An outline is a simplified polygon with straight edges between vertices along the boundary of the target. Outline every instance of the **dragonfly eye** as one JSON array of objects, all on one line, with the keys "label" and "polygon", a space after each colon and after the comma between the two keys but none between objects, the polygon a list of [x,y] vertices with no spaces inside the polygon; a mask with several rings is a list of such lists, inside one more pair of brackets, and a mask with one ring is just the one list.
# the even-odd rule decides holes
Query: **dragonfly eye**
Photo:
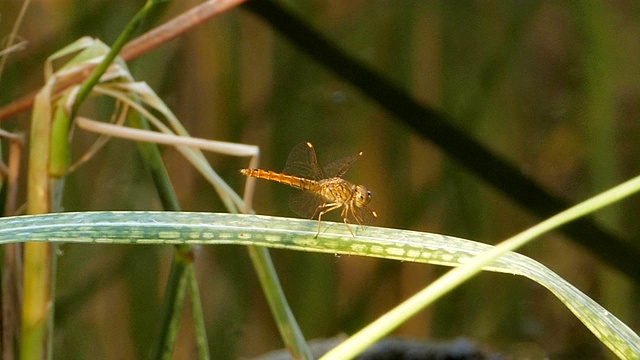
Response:
[{"label": "dragonfly eye", "polygon": [[356,187],[356,204],[361,207],[365,205],[370,201],[372,197],[371,192],[363,186],[359,185],[357,186]]}]

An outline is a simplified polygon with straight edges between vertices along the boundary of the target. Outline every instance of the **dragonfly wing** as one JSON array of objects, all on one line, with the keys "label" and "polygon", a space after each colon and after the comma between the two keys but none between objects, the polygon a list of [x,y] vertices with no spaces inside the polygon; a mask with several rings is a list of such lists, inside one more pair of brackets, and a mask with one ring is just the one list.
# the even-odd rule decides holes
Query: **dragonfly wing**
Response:
[{"label": "dragonfly wing", "polygon": [[291,194],[289,198],[289,205],[292,210],[298,215],[309,219],[316,215],[316,211],[323,203],[322,197],[316,194],[302,191],[298,191]]},{"label": "dragonfly wing", "polygon": [[304,142],[295,146],[292,150],[287,160],[283,173],[315,180],[320,180],[324,177],[321,169],[318,163],[314,147],[309,142]]},{"label": "dragonfly wing", "polygon": [[357,153],[357,154],[336,160],[325,165],[324,170],[325,175],[329,178],[336,177],[342,177],[353,164],[357,160],[359,159],[362,153]]}]

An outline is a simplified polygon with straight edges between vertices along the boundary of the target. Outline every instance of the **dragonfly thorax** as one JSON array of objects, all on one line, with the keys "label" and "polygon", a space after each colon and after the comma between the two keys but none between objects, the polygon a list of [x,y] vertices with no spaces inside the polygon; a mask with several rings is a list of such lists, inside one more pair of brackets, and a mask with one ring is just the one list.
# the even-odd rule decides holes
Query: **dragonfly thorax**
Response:
[{"label": "dragonfly thorax", "polygon": [[351,202],[354,196],[355,185],[339,177],[332,178],[317,181],[318,187],[314,190],[324,198],[327,203],[346,204]]}]

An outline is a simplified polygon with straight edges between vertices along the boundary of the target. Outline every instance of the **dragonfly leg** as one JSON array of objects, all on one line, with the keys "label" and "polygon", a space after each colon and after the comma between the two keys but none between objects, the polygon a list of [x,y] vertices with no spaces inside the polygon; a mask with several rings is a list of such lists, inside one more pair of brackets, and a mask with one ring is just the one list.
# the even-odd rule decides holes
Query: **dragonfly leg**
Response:
[{"label": "dragonfly leg", "polygon": [[350,206],[349,208],[352,216],[359,225],[363,225],[364,223],[364,219],[356,213],[355,207],[354,206]]},{"label": "dragonfly leg", "polygon": [[[349,204],[345,204],[343,209],[341,213],[341,216],[345,225],[350,232],[353,237],[355,237],[355,235],[349,225],[348,215],[350,211],[353,215],[353,209]],[[356,220],[357,222],[357,217]]]},{"label": "dragonfly leg", "polygon": [[347,218],[345,217],[343,220],[345,225],[351,234],[353,238],[354,236],[355,238],[355,235],[350,226],[349,227],[349,222]]},{"label": "dragonfly leg", "polygon": [[318,217],[318,230],[316,235],[315,238],[317,238],[319,234],[320,230],[321,216],[331,211],[341,207],[344,204],[338,203],[326,203],[319,206],[316,210],[317,213],[319,210]]}]

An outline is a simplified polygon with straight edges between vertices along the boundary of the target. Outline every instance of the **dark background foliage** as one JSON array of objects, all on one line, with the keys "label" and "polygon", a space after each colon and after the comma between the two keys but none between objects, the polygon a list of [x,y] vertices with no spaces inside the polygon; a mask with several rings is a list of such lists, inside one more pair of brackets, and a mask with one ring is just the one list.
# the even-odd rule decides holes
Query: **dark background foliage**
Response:
[{"label": "dark background foliage", "polygon": [[[292,147],[301,141],[313,141],[323,162],[360,151],[365,154],[344,177],[367,186],[374,192],[372,206],[380,215],[376,225],[443,233],[493,244],[568,206],[638,174],[640,153],[640,68],[640,5],[633,1],[332,1],[253,1],[228,12],[129,63],[137,80],[148,82],[171,107],[193,136],[260,145],[262,168],[281,170]],[[146,355],[156,338],[159,310],[172,247],[64,245],[59,262],[54,354],[68,358],[136,358]],[[526,279],[483,273],[400,328],[395,335],[419,339],[447,339],[464,336],[511,355],[598,358],[608,351],[546,290]],[[289,301],[307,339],[353,332],[426,285],[446,269],[436,267],[361,258],[272,251]],[[640,322],[637,312],[640,267],[635,266],[640,249],[637,196],[596,214],[594,218],[541,239],[521,251],[544,263],[637,330]],[[244,249],[236,247],[204,247],[199,250],[196,263],[213,358],[251,357],[282,346]],[[141,1],[33,1],[19,34],[30,43],[26,50],[12,55],[1,78],[0,104],[4,105],[42,84],[44,59],[81,36],[97,37],[109,45],[136,11]],[[161,208],[133,143],[115,139],[99,155],[68,178],[65,210],[141,210]],[[163,153],[184,210],[225,211],[212,189],[173,149],[165,148]],[[254,207],[259,214],[295,216],[287,207],[288,189],[275,183],[259,182]],[[214,168],[238,190],[245,183],[236,170],[247,165],[247,160],[207,154]],[[192,358],[194,349],[188,305],[174,358]],[[168,3],[164,13],[144,24],[150,28],[196,5],[197,1]],[[0,34],[7,35],[22,2],[2,1]],[[30,114],[24,113],[2,123],[5,130],[26,131]],[[84,112],[107,120],[111,111],[101,103],[89,103]],[[78,131],[73,140],[79,156],[94,137]]]}]

